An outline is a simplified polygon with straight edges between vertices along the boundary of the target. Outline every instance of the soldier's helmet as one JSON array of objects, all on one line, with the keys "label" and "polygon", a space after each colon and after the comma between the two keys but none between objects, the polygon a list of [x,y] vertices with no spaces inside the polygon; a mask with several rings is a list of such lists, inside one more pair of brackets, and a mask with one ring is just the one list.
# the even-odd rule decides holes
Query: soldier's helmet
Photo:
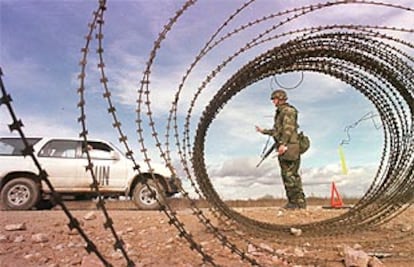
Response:
[{"label": "soldier's helmet", "polygon": [[282,100],[287,100],[287,93],[283,90],[280,89],[273,91],[271,95],[271,100],[275,99],[276,98]]}]

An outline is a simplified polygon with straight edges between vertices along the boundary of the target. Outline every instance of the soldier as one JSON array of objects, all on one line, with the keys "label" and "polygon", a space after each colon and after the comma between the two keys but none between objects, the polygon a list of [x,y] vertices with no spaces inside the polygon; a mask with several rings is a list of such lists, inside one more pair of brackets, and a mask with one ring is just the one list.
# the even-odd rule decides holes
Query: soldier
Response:
[{"label": "soldier", "polygon": [[298,135],[297,131],[298,127],[297,119],[298,113],[294,107],[287,103],[287,95],[285,91],[280,89],[275,91],[271,95],[271,99],[277,109],[274,118],[274,125],[272,129],[263,129],[257,125],[255,130],[265,135],[269,135],[274,138],[282,177],[288,200],[288,202],[283,208],[290,209],[306,209],[306,201],[302,186],[301,178],[298,172],[300,165],[300,157]]}]

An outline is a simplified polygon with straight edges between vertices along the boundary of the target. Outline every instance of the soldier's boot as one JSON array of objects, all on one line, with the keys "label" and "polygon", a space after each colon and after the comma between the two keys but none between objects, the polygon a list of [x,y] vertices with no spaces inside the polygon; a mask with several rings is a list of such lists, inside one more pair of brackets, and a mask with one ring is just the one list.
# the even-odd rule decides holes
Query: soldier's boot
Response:
[{"label": "soldier's boot", "polygon": [[282,207],[287,210],[292,210],[297,209],[299,208],[297,204],[292,202],[289,202]]},{"label": "soldier's boot", "polygon": [[286,188],[286,194],[288,201],[283,207],[285,209],[296,209],[298,208],[295,202],[294,200],[293,202],[293,196],[291,192],[290,188],[286,187],[285,190]]},{"label": "soldier's boot", "polygon": [[300,209],[306,209],[307,205],[306,204],[306,200],[302,199],[298,199],[295,204],[296,204],[296,206]]}]

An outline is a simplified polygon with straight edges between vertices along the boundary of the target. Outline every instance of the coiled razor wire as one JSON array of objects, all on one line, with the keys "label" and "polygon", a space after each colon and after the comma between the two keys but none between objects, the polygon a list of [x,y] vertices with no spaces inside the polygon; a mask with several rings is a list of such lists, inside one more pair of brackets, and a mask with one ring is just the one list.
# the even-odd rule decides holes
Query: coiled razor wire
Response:
[{"label": "coiled razor wire", "polygon": [[[413,71],[412,44],[389,35],[395,32],[413,33],[413,29],[408,29],[369,25],[330,25],[279,33],[269,37],[281,26],[309,13],[332,5],[355,4],[374,5],[403,10],[412,14],[413,8],[371,1],[335,1],[289,10],[256,20],[231,31],[215,42],[212,41],[224,27],[220,27],[197,56],[184,76],[176,94],[170,116],[174,122],[175,138],[180,157],[189,178],[191,177],[186,159],[190,158],[198,185],[206,198],[215,208],[232,220],[255,232],[262,232],[266,234],[287,231],[291,225],[283,226],[264,223],[246,217],[229,208],[216,193],[207,173],[204,157],[204,143],[209,126],[220,111],[230,99],[249,85],[273,75],[296,71],[312,71],[332,76],[351,85],[369,99],[378,110],[384,125],[385,142],[381,166],[370,189],[351,211],[341,216],[322,222],[300,225],[309,235],[329,235],[351,231],[356,228],[360,229],[381,223],[407,207],[413,196],[412,175],[413,151],[412,124],[413,100]],[[181,147],[180,143],[176,116],[179,97],[185,81],[196,64],[213,48],[228,38],[262,21],[286,14],[293,14],[260,34],[237,52],[227,58],[208,75],[196,92],[188,110]],[[283,36],[293,36],[294,38],[258,56],[230,77],[208,104],[200,118],[192,149],[190,147],[190,121],[196,101],[201,92],[228,63],[241,54],[256,46]],[[150,111],[149,92],[145,92],[147,106]],[[404,51],[388,43],[392,42],[404,47]],[[151,124],[155,137],[157,132]],[[169,144],[167,135],[166,147]],[[250,1],[243,6],[238,12],[247,5]],[[228,19],[233,19],[235,14]]]},{"label": "coiled razor wire", "polygon": [[[334,7],[363,6],[372,6],[394,10],[413,15],[413,7],[376,1],[354,0],[332,1],[292,8],[255,19],[229,30],[231,23],[250,7],[254,7],[255,0],[248,1],[235,10],[211,36],[185,72],[175,94],[166,124],[165,142],[160,139],[153,113],[150,88],[152,67],[162,43],[181,16],[196,4],[196,0],[187,1],[167,23],[155,41],[147,62],[137,95],[137,134],[142,153],[153,177],[143,180],[160,205],[160,209],[169,219],[169,223],[177,228],[179,236],[187,240],[191,248],[201,255],[203,261],[214,266],[219,265],[213,258],[187,230],[162,195],[157,195],[147,183],[148,179],[156,180],[148,151],[148,143],[144,139],[144,132],[148,129],[144,123],[144,117],[148,119],[151,133],[162,158],[174,177],[178,177],[176,169],[182,168],[198,197],[206,199],[211,206],[208,211],[225,225],[225,236],[222,225],[214,225],[206,212],[201,211],[180,184],[179,189],[184,197],[190,200],[192,212],[219,243],[251,265],[259,266],[265,264],[254,258],[237,244],[249,244],[272,256],[276,256],[289,262],[322,264],[333,259],[287,255],[262,247],[256,243],[264,240],[276,244],[299,244],[311,239],[322,240],[328,248],[337,235],[346,235],[387,222],[408,208],[414,197],[414,145],[413,130],[414,108],[413,29],[411,24],[406,29],[389,26],[345,24],[324,25],[286,30],[282,30],[293,22],[312,13]],[[227,206],[215,190],[207,172],[205,160],[205,143],[209,128],[224,106],[236,95],[251,85],[269,77],[291,72],[315,72],[333,77],[351,86],[367,98],[375,107],[383,125],[384,143],[380,166],[370,187],[365,194],[351,210],[337,217],[322,221],[304,224],[282,225],[261,222],[247,217]],[[99,67],[104,98],[108,101],[108,112],[111,116],[120,141],[125,146],[127,157],[133,161],[136,171],[141,174],[140,167],[134,158],[111,97],[103,56],[103,29],[106,1],[100,0],[98,9],[94,14],[82,53],[78,106],[81,114],[78,120],[82,128],[80,135],[87,142],[87,129],[84,97],[87,57],[94,32],[98,43]],[[259,33],[216,66],[205,78],[194,93],[189,105],[184,125],[180,127],[177,113],[184,88],[189,76],[201,61],[222,44],[240,35],[245,31],[266,22],[272,22],[272,26]],[[194,110],[199,97],[211,82],[231,63],[244,54],[270,44],[272,48],[258,54],[228,78],[209,101],[199,119],[195,133],[191,132],[191,120],[195,117]],[[121,250],[128,266],[134,265],[123,248],[123,241],[116,236],[111,219],[106,211],[103,199],[99,197],[98,208],[102,209],[107,221],[104,226],[110,229],[116,240],[114,247]],[[6,104],[13,119],[10,130],[18,130],[24,140],[24,135],[21,131],[22,123],[17,120],[11,107],[11,99],[1,82],[3,95],[0,104]],[[70,226],[83,233],[82,229],[61,201],[58,193],[52,189],[53,197],[70,219]],[[111,266],[86,235],[82,234],[88,245],[86,250],[95,252],[106,266]],[[91,186],[99,193],[99,189],[93,170],[93,162],[88,154],[88,168],[93,180]],[[394,236],[392,240],[402,242],[414,240],[414,233]],[[175,143],[181,166],[176,166],[170,145],[171,141]],[[293,226],[303,231],[302,237],[290,238],[289,231]],[[47,182],[47,175],[39,164],[40,178]],[[239,229],[251,233],[250,238],[240,235]],[[32,155],[33,161],[38,162],[26,143],[27,155]],[[405,34],[412,40],[404,40],[394,35]],[[383,240],[366,241],[373,246]]]}]

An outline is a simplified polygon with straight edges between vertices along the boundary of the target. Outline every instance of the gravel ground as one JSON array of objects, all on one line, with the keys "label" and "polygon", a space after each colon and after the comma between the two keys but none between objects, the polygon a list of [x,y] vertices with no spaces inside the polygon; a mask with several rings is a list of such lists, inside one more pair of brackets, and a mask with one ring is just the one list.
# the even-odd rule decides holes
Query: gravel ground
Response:
[{"label": "gravel ground", "polygon": [[[103,266],[94,254],[88,254],[85,249],[83,240],[76,231],[70,231],[67,225],[68,219],[60,209],[37,211],[0,211],[0,266],[46,266],[50,267],[65,266]],[[414,208],[413,206],[396,218],[374,230],[361,232],[336,239],[327,244],[325,239],[314,239],[294,245],[283,244],[269,240],[254,240],[262,248],[272,250],[280,255],[292,255],[299,259],[313,258],[333,260],[325,264],[329,266],[344,266],[344,247],[347,245],[359,251],[378,256],[385,266],[414,266],[414,250],[412,246],[414,233]],[[125,246],[129,256],[137,266],[210,266],[210,264],[204,264],[200,255],[189,247],[189,243],[179,236],[177,229],[168,224],[168,219],[163,213],[156,211],[143,211],[135,210],[124,204],[115,202],[108,205],[117,232],[125,242]],[[103,227],[104,221],[101,211],[93,210],[93,202],[82,206],[83,210],[72,210],[73,215],[80,221],[83,229],[96,245],[98,249],[113,266],[127,266],[121,253],[113,250],[114,240],[110,232]],[[194,238],[203,248],[206,253],[213,257],[215,263],[222,266],[251,266],[247,262],[225,248],[214,237],[197,219],[188,208],[177,209],[177,216]],[[334,210],[324,209],[319,206],[311,206],[305,211],[287,211],[278,207],[234,208],[239,212],[247,216],[260,220],[279,224],[312,222],[336,216],[347,210]],[[235,244],[264,266],[301,266],[301,261],[290,263],[276,256],[261,252],[241,241],[232,239]],[[217,221],[208,210],[203,209],[215,225]],[[402,236],[411,237],[400,242],[390,239]],[[376,239],[385,241],[374,245],[366,241]],[[254,238],[240,231],[243,236],[248,239]],[[227,229],[221,232],[228,236]]]}]

